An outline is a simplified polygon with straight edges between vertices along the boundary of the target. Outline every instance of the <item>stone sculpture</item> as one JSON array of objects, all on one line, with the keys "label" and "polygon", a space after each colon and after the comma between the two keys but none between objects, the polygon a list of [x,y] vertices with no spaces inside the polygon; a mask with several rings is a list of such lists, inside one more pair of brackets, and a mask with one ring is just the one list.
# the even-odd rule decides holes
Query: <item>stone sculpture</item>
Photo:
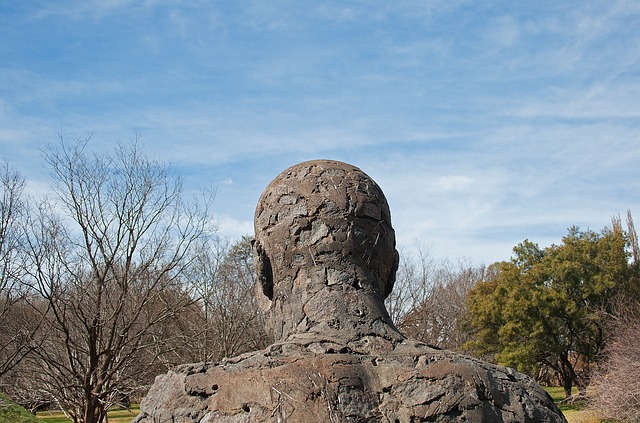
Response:
[{"label": "stone sculpture", "polygon": [[221,362],[183,365],[158,378],[141,405],[141,412],[136,422],[526,422],[565,422],[564,417],[544,391],[531,379],[514,371],[407,339],[393,326],[383,302],[393,288],[398,260],[388,204],[379,186],[358,168],[337,161],[319,160],[298,164],[282,172],[263,192],[256,209],[254,256],[268,321],[276,342],[265,350],[244,354]]}]

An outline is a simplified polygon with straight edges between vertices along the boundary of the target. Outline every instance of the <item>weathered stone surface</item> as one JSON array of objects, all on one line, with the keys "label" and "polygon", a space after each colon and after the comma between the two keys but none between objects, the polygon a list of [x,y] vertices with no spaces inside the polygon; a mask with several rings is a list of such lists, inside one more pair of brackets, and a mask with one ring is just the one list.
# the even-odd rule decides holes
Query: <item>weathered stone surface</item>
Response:
[{"label": "weathered stone surface", "polygon": [[406,339],[395,329],[382,302],[393,288],[398,260],[387,201],[376,183],[356,167],[333,161],[312,161],[291,167],[278,176],[266,189],[259,200],[255,217],[256,240],[254,247],[256,267],[264,296],[260,300],[269,316],[269,325],[277,342],[265,350],[246,354],[217,363],[184,365],[158,378],[141,405],[141,412],[136,422],[562,422],[564,418],[544,391],[532,380],[514,371]]}]

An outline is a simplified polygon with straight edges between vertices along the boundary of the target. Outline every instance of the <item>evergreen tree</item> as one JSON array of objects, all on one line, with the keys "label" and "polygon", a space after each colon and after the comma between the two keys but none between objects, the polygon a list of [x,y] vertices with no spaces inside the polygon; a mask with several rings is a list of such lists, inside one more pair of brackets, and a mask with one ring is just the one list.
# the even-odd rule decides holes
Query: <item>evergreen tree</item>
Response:
[{"label": "evergreen tree", "polygon": [[589,383],[593,367],[601,358],[606,341],[605,323],[618,297],[638,297],[637,267],[630,263],[627,249],[629,237],[615,224],[613,229],[605,229],[598,233],[590,230],[582,231],[575,227],[570,228],[561,244],[542,249],[536,244],[527,240],[515,247],[511,261],[495,264],[498,270],[493,278],[480,283],[468,294],[469,326],[474,338],[466,346],[478,354],[489,355],[501,364],[511,366],[537,377],[550,368],[558,378],[568,397],[574,384],[583,392]]}]

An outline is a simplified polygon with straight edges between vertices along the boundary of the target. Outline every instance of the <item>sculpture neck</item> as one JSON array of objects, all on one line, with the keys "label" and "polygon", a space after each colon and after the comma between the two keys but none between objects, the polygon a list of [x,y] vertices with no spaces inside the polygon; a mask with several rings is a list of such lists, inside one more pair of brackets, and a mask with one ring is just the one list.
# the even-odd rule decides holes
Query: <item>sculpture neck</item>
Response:
[{"label": "sculpture neck", "polygon": [[331,269],[308,269],[295,277],[291,286],[284,286],[282,290],[276,290],[271,308],[270,321],[276,340],[285,340],[291,336],[308,335],[324,336],[348,342],[363,336],[401,337],[391,320],[380,295],[375,291],[360,287],[358,283],[350,278],[333,278]]}]

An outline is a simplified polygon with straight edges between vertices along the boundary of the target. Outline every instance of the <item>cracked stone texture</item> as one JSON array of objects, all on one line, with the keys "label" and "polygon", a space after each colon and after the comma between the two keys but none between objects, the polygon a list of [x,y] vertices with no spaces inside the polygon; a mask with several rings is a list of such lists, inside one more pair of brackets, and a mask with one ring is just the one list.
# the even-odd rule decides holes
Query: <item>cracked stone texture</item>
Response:
[{"label": "cracked stone texture", "polygon": [[245,354],[216,363],[186,364],[158,377],[141,405],[141,412],[135,422],[511,422],[566,422],[549,397],[533,380],[515,371],[407,339],[399,333],[391,321],[383,302],[393,288],[398,260],[388,204],[379,186],[358,168],[337,161],[319,160],[295,165],[281,173],[263,192],[256,207],[254,257],[261,288],[258,298],[268,316],[268,325],[277,341],[265,350]]}]

